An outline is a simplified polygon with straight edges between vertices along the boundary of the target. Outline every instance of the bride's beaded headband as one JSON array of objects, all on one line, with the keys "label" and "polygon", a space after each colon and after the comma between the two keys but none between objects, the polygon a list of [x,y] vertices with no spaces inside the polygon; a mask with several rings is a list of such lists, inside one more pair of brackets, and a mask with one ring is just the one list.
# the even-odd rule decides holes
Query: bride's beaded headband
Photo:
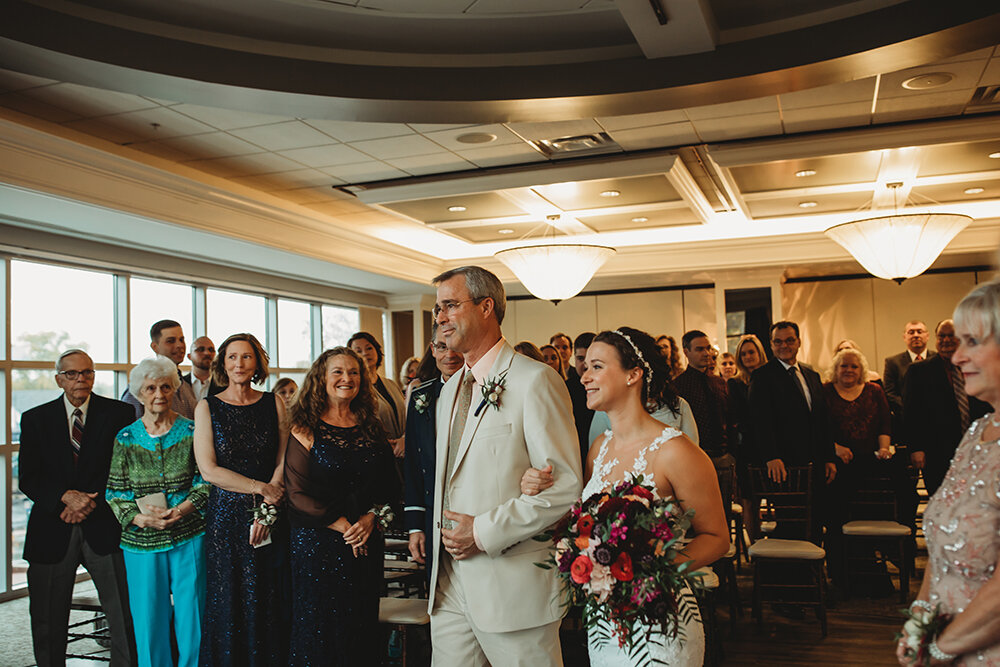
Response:
[{"label": "bride's beaded headband", "polygon": [[649,394],[652,375],[652,369],[640,350],[633,340],[626,334],[620,330],[614,330],[613,332],[627,341],[634,351],[638,359],[645,369],[644,377],[647,391],[647,395]]}]

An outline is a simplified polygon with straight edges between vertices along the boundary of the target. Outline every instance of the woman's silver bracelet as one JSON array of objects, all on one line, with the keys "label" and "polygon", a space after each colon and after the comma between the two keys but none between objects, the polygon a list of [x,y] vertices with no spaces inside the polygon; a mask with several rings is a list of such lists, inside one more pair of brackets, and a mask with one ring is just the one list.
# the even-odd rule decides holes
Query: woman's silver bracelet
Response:
[{"label": "woman's silver bracelet", "polygon": [[910,604],[909,608],[912,612],[915,606],[924,610],[929,613],[934,612],[934,607],[927,601],[919,599],[916,599]]},{"label": "woman's silver bracelet", "polygon": [[959,656],[946,653],[939,648],[936,641],[936,636],[928,645],[928,651],[931,657],[939,661],[949,663],[955,660]]}]

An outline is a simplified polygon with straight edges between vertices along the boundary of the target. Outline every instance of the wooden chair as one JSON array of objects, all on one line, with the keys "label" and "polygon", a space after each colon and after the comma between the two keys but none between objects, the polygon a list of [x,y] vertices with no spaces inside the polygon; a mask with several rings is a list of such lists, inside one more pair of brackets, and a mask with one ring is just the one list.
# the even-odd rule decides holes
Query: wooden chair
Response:
[{"label": "wooden chair", "polygon": [[[735,624],[737,616],[742,617],[743,611],[738,591],[737,570],[739,566],[740,550],[739,544],[742,540],[742,507],[736,503],[736,465],[731,465],[728,469],[716,470],[724,508],[738,507],[741,514],[737,515],[727,510],[727,518],[731,527],[731,535],[730,548],[722,558],[711,564],[711,568],[719,580],[716,587],[727,592],[729,601],[731,626],[735,631]],[[732,531],[732,527],[738,518],[738,535]]]},{"label": "wooden chair", "polygon": [[[73,653],[70,647],[72,643],[86,639],[92,639],[104,648],[110,648],[111,644],[110,631],[99,599],[96,593],[73,596],[70,607],[71,610],[94,612],[94,617],[73,623],[68,626],[68,634],[66,658],[74,658],[102,662],[110,662],[112,658],[99,654],[92,654],[86,655]],[[92,629],[85,629],[86,625],[92,625]]]},{"label": "wooden chair", "polygon": [[[825,550],[813,543],[812,465],[800,467],[787,467],[787,481],[780,483],[771,482],[764,468],[750,468],[751,484],[756,498],[766,498],[775,526],[774,537],[766,537],[753,542],[748,551],[753,567],[753,614],[758,624],[762,624],[762,604],[769,602],[813,607],[820,622],[823,637],[827,636],[827,621],[825,603],[825,573],[824,566]],[[808,574],[808,582],[804,583],[792,576],[797,568]]]},{"label": "wooden chair", "polygon": [[[912,559],[910,549],[912,533],[910,527],[900,522],[897,485],[887,462],[872,463],[872,469],[861,478],[848,503],[849,521],[842,526],[844,567],[848,571],[846,579],[848,590],[858,579],[881,577],[886,571],[887,555],[896,556],[899,569],[899,584],[900,602],[904,604],[908,600],[910,570]],[[870,553],[855,555],[853,545],[868,544],[873,548]]]},{"label": "wooden chair", "polygon": [[428,600],[420,598],[401,598],[381,597],[379,608],[379,623],[389,626],[389,630],[399,630],[401,637],[401,663],[403,667],[407,665],[407,630],[413,626],[424,626],[429,624],[430,620],[427,610]]}]

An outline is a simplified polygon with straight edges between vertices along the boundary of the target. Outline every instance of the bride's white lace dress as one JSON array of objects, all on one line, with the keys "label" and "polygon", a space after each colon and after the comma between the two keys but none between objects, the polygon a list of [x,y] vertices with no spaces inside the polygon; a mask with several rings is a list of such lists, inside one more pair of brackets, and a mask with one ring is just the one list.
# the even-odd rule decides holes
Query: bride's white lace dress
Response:
[{"label": "bride's white lace dress", "polygon": [[[651,633],[649,641],[645,643],[646,654],[634,660],[629,656],[627,649],[620,648],[609,627],[604,627],[605,634],[612,637],[610,641],[599,640],[592,629],[587,640],[591,667],[628,667],[645,664],[665,664],[671,667],[700,667],[704,664],[705,639],[701,618],[694,595],[686,588],[679,601],[681,608],[680,618],[688,617],[688,622],[683,625],[677,637],[671,637],[655,630]],[[594,462],[592,475],[582,491],[582,498],[586,499],[594,494],[612,487],[623,479],[611,478],[612,471],[622,463],[616,458],[609,458],[609,445],[613,436],[610,430],[605,432],[605,436]],[[648,463],[648,457],[667,441],[683,433],[671,427],[666,427],[658,437],[639,451],[629,472],[633,475],[643,475],[648,481],[652,475]]]}]

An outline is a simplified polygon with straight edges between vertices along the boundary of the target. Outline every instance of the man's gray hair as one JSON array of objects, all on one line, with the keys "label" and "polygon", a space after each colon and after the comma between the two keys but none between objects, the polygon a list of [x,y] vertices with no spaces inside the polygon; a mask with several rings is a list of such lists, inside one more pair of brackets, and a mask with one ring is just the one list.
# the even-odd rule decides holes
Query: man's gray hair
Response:
[{"label": "man's gray hair", "polygon": [[156,357],[145,359],[132,369],[129,375],[129,390],[131,394],[141,401],[141,393],[144,383],[148,380],[154,380],[163,378],[168,379],[175,392],[179,387],[181,382],[176,365],[167,357],[160,355]]},{"label": "man's gray hair", "polygon": [[464,266],[444,272],[433,279],[432,283],[436,285],[446,281],[458,275],[465,276],[466,287],[471,297],[477,301],[487,298],[491,298],[494,304],[494,311],[497,318],[498,324],[502,324],[506,308],[506,299],[504,287],[499,279],[491,272],[481,267],[475,266]]},{"label": "man's gray hair", "polygon": [[983,339],[990,336],[995,342],[1000,343],[1000,280],[995,280],[978,285],[969,292],[956,306],[953,316],[955,327],[965,332],[972,333]]},{"label": "man's gray hair", "polygon": [[90,358],[90,355],[85,350],[77,348],[71,348],[61,353],[56,362],[55,363],[55,369],[58,373],[62,371],[62,363],[64,359],[70,356],[81,354]]}]

